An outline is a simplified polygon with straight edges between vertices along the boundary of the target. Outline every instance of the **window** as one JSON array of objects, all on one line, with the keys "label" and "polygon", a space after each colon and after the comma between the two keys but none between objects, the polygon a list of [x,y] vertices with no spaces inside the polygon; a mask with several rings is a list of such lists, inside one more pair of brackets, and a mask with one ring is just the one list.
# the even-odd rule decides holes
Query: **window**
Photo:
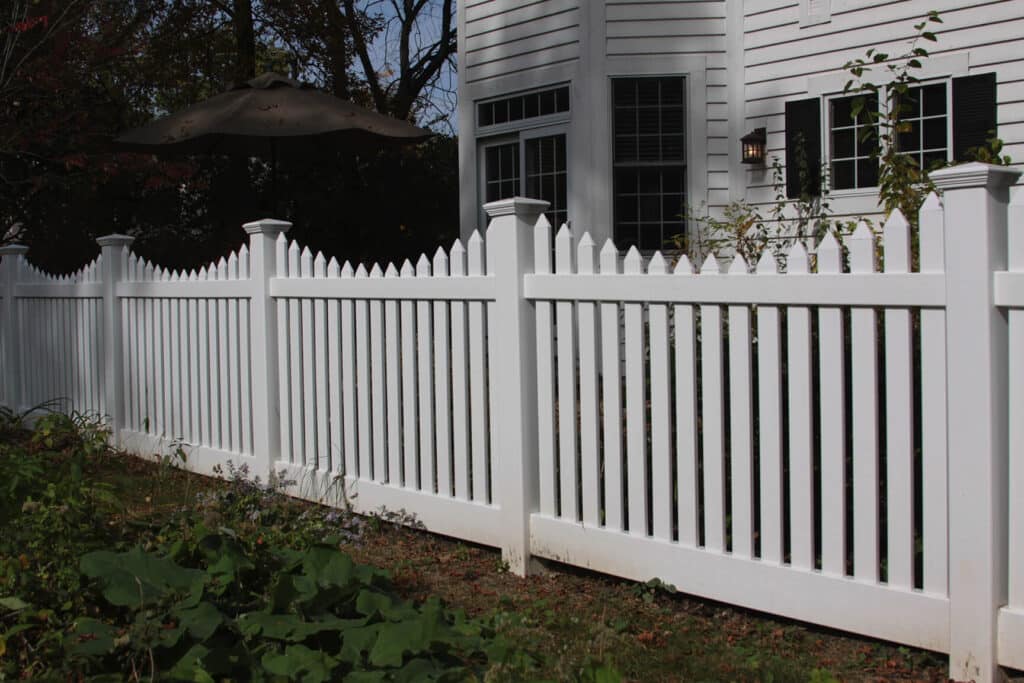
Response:
[{"label": "window", "polygon": [[613,79],[614,234],[616,245],[623,249],[634,245],[643,250],[656,250],[672,245],[672,238],[685,231],[686,179],[685,146],[685,79],[680,76]]},{"label": "window", "polygon": [[878,183],[878,162],[876,153],[878,148],[878,125],[872,126],[867,111],[879,109],[877,97],[864,98],[863,109],[854,118],[853,113],[854,102],[858,97],[840,97],[829,100],[829,147],[831,188],[836,190],[875,187]]},{"label": "window", "polygon": [[[826,96],[822,88],[823,96],[785,102],[785,136],[786,196],[791,199],[818,195],[821,186],[818,160],[828,168],[832,190],[848,190],[876,187],[878,180],[878,164],[869,158],[877,146],[877,139],[862,141],[861,135],[869,124],[863,112],[854,120],[851,107],[854,96]],[[997,85],[994,72],[939,80],[943,74],[935,73],[934,80],[912,87],[899,104],[902,122],[896,137],[897,152],[913,156],[925,171],[944,161],[965,161],[971,159],[971,149],[984,145],[997,131]],[[866,107],[879,107],[877,97],[866,102]]]},{"label": "window", "polygon": [[950,153],[948,129],[949,121],[946,82],[911,88],[899,101],[900,129],[897,135],[897,152],[914,157],[921,169],[928,170],[950,159]]},{"label": "window", "polygon": [[482,192],[486,202],[494,201],[519,195],[546,201],[551,205],[545,215],[556,228],[568,222],[567,198],[568,192],[567,146],[565,129],[570,105],[568,85],[503,98],[478,104],[478,129],[491,135],[481,141],[483,170]]}]

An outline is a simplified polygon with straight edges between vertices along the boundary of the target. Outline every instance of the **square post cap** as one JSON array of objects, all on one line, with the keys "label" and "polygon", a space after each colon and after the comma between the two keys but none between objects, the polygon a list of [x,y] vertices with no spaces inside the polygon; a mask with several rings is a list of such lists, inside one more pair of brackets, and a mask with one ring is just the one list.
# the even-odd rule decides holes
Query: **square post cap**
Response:
[{"label": "square post cap", "polygon": [[522,218],[530,223],[534,223],[544,211],[548,209],[550,203],[546,201],[521,197],[516,197],[494,201],[483,205],[484,210],[490,219],[511,215]]},{"label": "square post cap", "polygon": [[28,246],[18,243],[14,243],[3,246],[0,246],[0,256],[4,256],[9,255],[14,256],[26,254],[29,250]]},{"label": "square post cap", "polygon": [[977,188],[990,188],[994,189],[1008,187],[1014,184],[1021,175],[1020,171],[1003,166],[975,162],[971,162],[940,169],[929,173],[929,178],[939,190]]},{"label": "square post cap", "polygon": [[111,234],[97,238],[96,241],[101,248],[114,247],[128,247],[133,243],[135,239],[134,237],[122,234]]},{"label": "square post cap", "polygon": [[248,235],[264,234],[273,237],[286,232],[292,227],[292,222],[269,218],[265,218],[259,220],[246,223],[242,226]]}]

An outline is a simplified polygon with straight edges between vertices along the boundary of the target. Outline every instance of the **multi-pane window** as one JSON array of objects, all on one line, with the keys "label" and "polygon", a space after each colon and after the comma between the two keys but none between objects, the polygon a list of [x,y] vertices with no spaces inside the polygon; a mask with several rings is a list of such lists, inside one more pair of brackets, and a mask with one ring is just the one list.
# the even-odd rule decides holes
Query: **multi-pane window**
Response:
[{"label": "multi-pane window", "polygon": [[673,244],[673,238],[685,231],[686,175],[685,150],[685,79],[681,77],[619,78],[613,81],[614,191],[614,231],[616,244],[621,248],[634,245],[643,250],[660,249]]},{"label": "multi-pane window", "polygon": [[549,89],[500,99],[479,104],[477,109],[478,113],[478,126],[482,127],[519,122],[523,120],[560,113],[568,112],[570,107],[568,85],[557,88]]},{"label": "multi-pane window", "polygon": [[525,157],[525,196],[549,201],[550,205],[546,215],[553,226],[558,227],[567,222],[567,169],[565,135],[552,135],[544,137],[530,138],[524,141]]},{"label": "multi-pane window", "polygon": [[878,101],[876,96],[863,97],[863,108],[854,116],[854,103],[858,96],[836,97],[829,101],[830,175],[832,188],[837,190],[873,187],[878,184],[878,163],[877,156],[878,142],[877,127],[868,116],[868,110],[877,111]]},{"label": "multi-pane window", "polygon": [[519,193],[520,180],[519,147],[518,142],[490,146],[485,148],[485,196],[487,202],[512,197]]},{"label": "multi-pane window", "polygon": [[897,135],[897,151],[914,157],[921,169],[927,170],[948,160],[949,152],[947,88],[945,82],[911,88],[899,101],[899,129]]}]

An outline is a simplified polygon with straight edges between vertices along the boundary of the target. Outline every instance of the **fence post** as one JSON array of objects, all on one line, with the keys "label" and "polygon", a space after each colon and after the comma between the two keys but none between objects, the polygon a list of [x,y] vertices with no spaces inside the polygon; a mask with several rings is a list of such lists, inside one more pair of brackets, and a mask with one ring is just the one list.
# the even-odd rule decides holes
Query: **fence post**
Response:
[{"label": "fence post", "polygon": [[530,515],[537,509],[538,497],[536,354],[535,316],[532,305],[524,296],[524,275],[534,271],[533,236],[535,224],[549,202],[516,197],[485,204],[484,209],[490,220],[486,236],[488,271],[495,278],[496,298],[494,309],[490,314],[489,368],[493,408],[500,408],[500,415],[492,415],[491,426],[492,433],[493,495],[502,511],[506,536],[502,540],[502,555],[513,573],[523,577],[531,570],[530,545]]},{"label": "fence post", "polygon": [[124,375],[121,306],[116,292],[117,285],[124,277],[127,267],[127,248],[133,243],[134,238],[126,235],[112,234],[96,239],[102,250],[102,264],[104,375],[105,410],[111,432],[111,444],[116,447],[120,446],[121,440],[120,432],[124,422]]},{"label": "fence post", "polygon": [[250,237],[250,273],[252,292],[250,315],[251,327],[251,343],[253,455],[261,465],[263,476],[269,479],[280,456],[280,391],[278,377],[277,315],[275,303],[269,292],[269,281],[278,274],[275,246],[279,236],[291,228],[292,223],[273,219],[263,219],[242,225]]},{"label": "fence post", "polygon": [[3,362],[4,376],[2,380],[2,400],[15,413],[21,412],[23,399],[21,395],[20,328],[18,323],[15,293],[21,259],[28,251],[28,247],[18,244],[11,244],[0,248],[0,281],[3,287],[3,307],[0,311],[0,335],[3,335]]},{"label": "fence post", "polygon": [[931,179],[944,194],[946,261],[947,411],[948,428],[950,655],[950,678],[980,682],[998,680],[997,639],[998,610],[1006,603],[1007,581],[1008,440],[1007,381],[1007,313],[995,306],[993,295],[993,272],[1007,269],[1007,191],[1021,173],[1004,167],[972,163],[932,172]]}]

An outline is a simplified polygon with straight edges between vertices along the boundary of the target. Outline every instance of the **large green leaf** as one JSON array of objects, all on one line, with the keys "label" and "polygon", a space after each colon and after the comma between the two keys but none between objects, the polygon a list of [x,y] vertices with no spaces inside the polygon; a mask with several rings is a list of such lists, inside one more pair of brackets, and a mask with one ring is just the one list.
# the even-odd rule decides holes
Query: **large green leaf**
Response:
[{"label": "large green leaf", "polygon": [[340,662],[336,659],[319,650],[314,650],[302,645],[289,645],[283,654],[277,653],[268,653],[264,655],[261,662],[264,668],[270,673],[281,676],[286,676],[290,680],[301,681],[305,683],[320,683],[331,680],[333,671],[337,668]]},{"label": "large green leaf", "polygon": [[116,630],[111,626],[98,620],[86,617],[81,617],[76,622],[74,632],[71,638],[71,652],[78,655],[91,656],[102,656],[114,650],[114,640],[116,636]]},{"label": "large green leaf", "polygon": [[381,629],[381,624],[377,623],[362,627],[349,629],[343,633],[343,639],[341,651],[339,656],[345,661],[356,663],[362,661],[362,654],[370,651],[374,645]]},{"label": "large green leaf", "polygon": [[206,580],[206,574],[199,570],[181,567],[171,560],[144,552],[141,548],[137,547],[123,553],[100,551],[92,552],[83,556],[80,562],[80,569],[86,576],[99,580],[103,588],[103,595],[112,605],[137,608],[161,599],[173,593],[190,593],[194,595]]},{"label": "large green leaf", "polygon": [[239,626],[244,636],[251,637],[258,635],[272,639],[293,642],[300,642],[312,635],[327,631],[339,631],[343,633],[349,629],[364,626],[368,619],[344,619],[329,617],[309,621],[297,614],[271,614],[263,612],[242,615],[239,619]]},{"label": "large green leaf", "polygon": [[178,620],[179,626],[187,630],[190,636],[198,640],[202,641],[212,636],[217,629],[224,621],[224,616],[212,603],[204,601],[192,608],[178,609],[172,610],[171,615]]}]

